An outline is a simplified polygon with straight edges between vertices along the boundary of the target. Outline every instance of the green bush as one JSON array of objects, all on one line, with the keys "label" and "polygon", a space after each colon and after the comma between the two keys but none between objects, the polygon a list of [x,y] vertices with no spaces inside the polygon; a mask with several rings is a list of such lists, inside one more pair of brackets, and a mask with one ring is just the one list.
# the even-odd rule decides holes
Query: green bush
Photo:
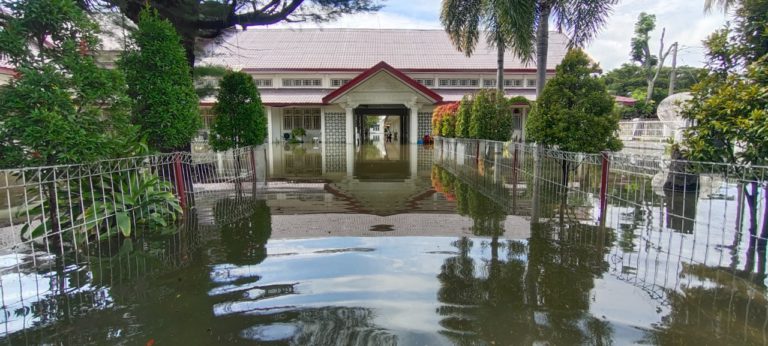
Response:
[{"label": "green bush", "polygon": [[507,141],[511,138],[513,123],[513,117],[511,108],[511,104],[504,96],[502,92],[495,90],[480,90],[476,95],[472,103],[471,113],[469,127],[469,138],[483,139],[499,141]]},{"label": "green bush", "polygon": [[263,143],[267,134],[267,121],[258,90],[251,76],[243,72],[228,72],[221,80],[217,102],[213,108],[215,119],[211,131],[211,145],[214,150],[220,151],[243,146],[258,145]]},{"label": "green bush", "polygon": [[566,151],[596,153],[605,150],[619,150],[623,144],[616,136],[618,129],[618,118],[613,111],[614,105],[614,98],[606,92],[606,88],[601,80],[592,76],[595,66],[582,50],[575,49],[569,51],[557,69],[556,76],[547,83],[526,124],[528,140],[547,146],[554,147]]},{"label": "green bush", "polygon": [[455,136],[459,138],[469,138],[469,127],[471,116],[472,106],[472,102],[470,98],[465,95],[460,102],[456,117],[456,123]]},{"label": "green bush", "polygon": [[199,101],[193,83],[185,51],[180,42],[180,38],[169,21],[160,18],[155,10],[145,8],[141,12],[137,31],[131,35],[135,45],[126,51],[119,63],[125,72],[128,86],[128,93],[135,101],[133,116],[134,123],[140,126],[140,134],[145,137],[150,148],[163,152],[178,150],[186,150],[201,125],[201,119],[199,113]]}]

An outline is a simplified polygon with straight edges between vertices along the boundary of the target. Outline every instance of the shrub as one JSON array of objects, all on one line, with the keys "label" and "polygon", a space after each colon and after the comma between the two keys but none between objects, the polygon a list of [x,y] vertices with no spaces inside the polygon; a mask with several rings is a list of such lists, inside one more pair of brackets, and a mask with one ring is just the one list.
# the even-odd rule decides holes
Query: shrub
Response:
[{"label": "shrub", "polygon": [[459,104],[456,117],[456,128],[455,133],[456,137],[461,138],[469,138],[469,126],[471,117],[472,103],[471,99],[466,95]]},{"label": "shrub", "polygon": [[508,141],[511,136],[513,124],[513,118],[511,108],[511,104],[504,96],[502,92],[495,90],[480,90],[475,96],[472,104],[469,127],[469,138],[483,139],[499,141]]},{"label": "shrub", "polygon": [[458,103],[451,103],[436,107],[433,111],[432,118],[432,136],[455,137],[456,112],[458,108]]},{"label": "shrub", "polygon": [[217,103],[212,109],[216,117],[211,132],[211,145],[214,150],[221,151],[243,146],[258,145],[263,143],[267,134],[267,121],[258,90],[251,76],[243,72],[228,72],[221,80]]},{"label": "shrub", "polygon": [[120,62],[126,74],[128,93],[135,101],[133,113],[134,123],[140,126],[140,134],[146,137],[150,147],[155,150],[166,152],[188,148],[190,142],[201,125],[199,113],[199,102],[196,94],[185,51],[181,45],[180,38],[169,21],[160,18],[156,11],[146,8],[141,12],[137,30],[132,36],[136,46],[126,51]]}]

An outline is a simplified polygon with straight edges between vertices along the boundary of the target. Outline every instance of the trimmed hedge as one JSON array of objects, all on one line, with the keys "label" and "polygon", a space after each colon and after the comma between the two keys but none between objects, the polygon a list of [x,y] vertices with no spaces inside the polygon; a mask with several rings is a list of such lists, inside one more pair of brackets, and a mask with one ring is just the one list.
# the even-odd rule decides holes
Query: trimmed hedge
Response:
[{"label": "trimmed hedge", "polygon": [[483,139],[499,141],[507,141],[511,138],[514,122],[512,106],[529,105],[529,101],[521,96],[508,99],[500,92],[494,89],[481,90],[473,96],[465,96],[460,103],[436,107],[432,117],[433,129],[433,134],[448,137]]}]

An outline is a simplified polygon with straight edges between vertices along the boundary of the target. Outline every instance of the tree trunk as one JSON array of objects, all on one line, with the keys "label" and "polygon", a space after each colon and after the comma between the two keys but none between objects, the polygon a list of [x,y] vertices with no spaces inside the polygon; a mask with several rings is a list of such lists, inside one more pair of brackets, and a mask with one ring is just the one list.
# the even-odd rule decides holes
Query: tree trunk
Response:
[{"label": "tree trunk", "polygon": [[536,90],[537,98],[541,96],[546,81],[547,65],[548,41],[548,35],[549,19],[551,11],[551,6],[545,3],[541,5],[539,23],[536,35],[536,39],[537,79]]},{"label": "tree trunk", "polygon": [[504,89],[504,59],[505,45],[503,41],[499,35],[496,40],[497,52],[497,68],[496,85],[496,89],[503,93]]}]

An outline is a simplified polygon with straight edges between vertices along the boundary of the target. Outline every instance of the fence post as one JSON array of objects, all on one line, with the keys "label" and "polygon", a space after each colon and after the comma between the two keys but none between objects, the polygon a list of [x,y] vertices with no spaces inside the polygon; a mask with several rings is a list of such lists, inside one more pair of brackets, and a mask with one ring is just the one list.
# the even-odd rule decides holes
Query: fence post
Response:
[{"label": "fence post", "polygon": [[250,152],[250,165],[251,167],[252,181],[255,186],[256,180],[256,163],[254,150],[252,145],[249,150]]},{"label": "fence post", "polygon": [[609,152],[605,151],[601,152],[602,157],[601,170],[600,199],[600,221],[601,227],[605,225],[606,214],[607,208],[607,193],[610,165]]},{"label": "fence post", "polygon": [[518,144],[513,141],[512,146],[514,146],[512,166],[512,186],[513,190],[512,194],[513,202],[513,214],[517,214],[517,197],[518,175]]},{"label": "fence post", "polygon": [[177,195],[180,201],[181,208],[186,208],[186,197],[182,167],[181,153],[176,153],[174,156],[174,173]]}]

